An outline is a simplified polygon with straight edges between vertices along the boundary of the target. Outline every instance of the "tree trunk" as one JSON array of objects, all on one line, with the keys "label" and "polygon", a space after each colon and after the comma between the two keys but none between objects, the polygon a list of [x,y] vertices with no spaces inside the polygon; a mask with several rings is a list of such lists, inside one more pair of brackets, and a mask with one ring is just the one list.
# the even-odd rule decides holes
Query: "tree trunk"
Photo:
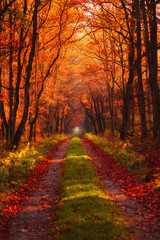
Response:
[{"label": "tree trunk", "polygon": [[[96,123],[93,116],[91,115],[93,114],[89,114],[88,116],[89,116],[94,130],[95,135],[97,135],[98,131],[97,130]],[[88,114],[88,112],[86,113]]]},{"label": "tree trunk", "polygon": [[30,128],[29,141],[31,142],[32,141],[33,131],[33,127],[36,123],[37,117],[38,119],[39,109],[39,101],[44,88],[44,80],[41,85],[40,91],[39,92],[37,96],[35,110],[35,114],[32,120],[30,120],[29,125],[30,123]]},{"label": "tree trunk", "polygon": [[130,119],[130,114],[131,102],[133,99],[133,89],[134,71],[134,47],[133,43],[130,43],[129,58],[129,76],[128,81],[126,85],[126,90],[123,94],[123,106],[122,115],[123,117],[122,122],[122,126],[120,132],[121,132],[120,137],[121,139],[125,140],[127,136],[127,133],[129,129]]},{"label": "tree trunk", "polygon": [[[157,27],[156,6],[156,2],[155,0],[147,2],[147,6],[145,5],[145,1],[141,0],[141,5],[143,17],[144,30],[145,42],[146,53],[149,72],[149,76],[148,81],[151,93],[153,110],[153,134],[155,139],[158,135],[160,139],[160,104],[159,87],[157,77],[158,68],[157,51]],[[147,21],[147,20],[147,16],[149,20],[149,25]]]},{"label": "tree trunk", "polygon": [[25,125],[27,121],[29,105],[29,95],[30,85],[30,81],[32,70],[33,59],[35,54],[35,49],[37,34],[37,18],[38,12],[39,0],[35,0],[35,4],[33,18],[33,27],[32,40],[31,51],[30,51],[28,64],[26,70],[26,75],[25,88],[24,105],[24,109],[22,119],[16,132],[14,137],[13,144],[14,145],[17,147],[20,141],[20,139],[23,133],[25,126]]},{"label": "tree trunk", "polygon": [[114,95],[113,92],[114,91],[112,87],[108,86],[109,103],[110,117],[110,124],[112,136],[114,135],[114,107],[113,100],[114,102],[113,95]]},{"label": "tree trunk", "polygon": [[11,148],[12,146],[14,134],[13,129],[14,129],[13,126],[13,42],[12,44],[13,38],[13,22],[12,13],[10,13],[9,16],[10,35],[10,42],[9,51],[10,49],[9,56],[9,118],[8,122],[9,132],[9,144]]},{"label": "tree trunk", "polygon": [[137,95],[138,101],[138,105],[141,121],[141,127],[142,135],[142,139],[146,137],[147,135],[146,115],[145,105],[145,101],[143,88],[142,77],[141,57],[141,28],[140,15],[139,4],[139,0],[136,0],[136,21],[137,27],[136,31],[137,35],[137,42],[136,46],[137,50],[137,66],[138,84]]},{"label": "tree trunk", "polygon": [[63,132],[63,121],[64,117],[63,116],[60,120],[60,134],[64,133]]},{"label": "tree trunk", "polygon": [[33,141],[32,140],[33,132],[34,123],[32,121],[30,124],[29,137],[29,142]]},{"label": "tree trunk", "polygon": [[[15,128],[17,113],[18,108],[19,104],[19,96],[20,86],[22,74],[22,69],[21,56],[23,48],[24,37],[23,36],[24,30],[23,23],[20,31],[20,37],[19,41],[20,43],[18,51],[17,63],[18,67],[17,72],[17,77],[16,84],[14,104],[13,117],[13,134],[15,134]],[[23,14],[24,16],[26,15],[27,7],[27,0],[24,0]]]},{"label": "tree trunk", "polygon": [[[8,142],[9,138],[9,129],[8,124],[5,113],[4,108],[3,96],[1,90],[1,85],[0,87],[0,116],[3,122],[3,126],[5,129],[5,134],[6,142]],[[1,84],[1,77],[2,69],[0,65],[0,67],[0,86]]]},{"label": "tree trunk", "polygon": [[94,103],[95,107],[96,117],[98,125],[98,129],[99,133],[102,133],[103,131],[102,125],[101,116],[99,105],[99,102],[98,95],[95,100],[94,98],[95,102]]},{"label": "tree trunk", "polygon": [[131,104],[131,127],[133,132],[134,130],[134,121],[135,113],[134,108],[135,102],[134,104],[134,99],[133,97]]},{"label": "tree trunk", "polygon": [[35,121],[34,128],[34,134],[33,132],[34,136],[34,142],[36,142],[36,125],[37,125]]},{"label": "tree trunk", "polygon": [[81,104],[85,111],[85,112],[90,119],[94,130],[95,135],[97,135],[98,131],[97,130],[96,124],[93,114],[92,109],[86,109],[88,108],[84,106],[86,105],[84,105],[81,99],[80,100]]},{"label": "tree trunk", "polygon": [[59,131],[59,113],[56,117],[56,125],[55,130],[57,134]]},{"label": "tree trunk", "polygon": [[123,1],[121,1],[121,2],[126,14],[126,21],[129,29],[129,54],[128,59],[129,71],[129,75],[128,80],[126,84],[126,89],[123,93],[123,99],[122,118],[122,126],[120,130],[120,138],[124,140],[125,139],[127,138],[127,133],[129,129],[130,117],[130,112],[131,102],[133,98],[133,90],[134,72],[134,57],[135,53],[134,38],[135,20],[135,15],[134,17],[135,11],[135,4],[133,0],[132,7],[132,17],[130,25],[129,25],[127,12],[126,11],[126,7]]}]

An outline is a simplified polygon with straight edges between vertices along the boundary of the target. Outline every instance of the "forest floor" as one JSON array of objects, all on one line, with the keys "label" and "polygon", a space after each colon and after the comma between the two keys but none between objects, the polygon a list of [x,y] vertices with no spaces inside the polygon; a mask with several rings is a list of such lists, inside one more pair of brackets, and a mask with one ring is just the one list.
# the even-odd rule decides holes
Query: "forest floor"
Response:
[{"label": "forest floor", "polygon": [[[61,175],[62,163],[66,153],[69,140],[67,139],[58,144],[47,157],[47,161],[48,167],[44,169],[45,173],[42,172],[42,177],[35,179],[38,176],[37,173],[33,174],[29,180],[30,183],[27,182],[26,185],[27,189],[24,185],[23,193],[28,191],[29,196],[24,196],[24,201],[21,205],[17,215],[8,219],[8,223],[4,226],[0,239],[5,240],[30,240],[49,239],[48,232],[49,234],[49,225],[53,213],[52,208],[56,201],[60,193],[59,188]],[[9,208],[15,208],[15,203],[14,199],[10,203]],[[32,192],[33,193],[29,193],[28,186],[33,187]],[[18,191],[17,195],[21,193]]]},{"label": "forest floor", "polygon": [[135,231],[139,234],[134,239],[139,239],[156,240],[160,239],[160,191],[156,191],[150,186],[142,183],[130,172],[123,166],[119,165],[114,159],[102,150],[93,142],[87,139],[83,139],[82,142],[84,147],[91,158],[97,172],[106,187],[107,191],[112,198],[113,201],[118,205],[120,209],[125,215],[128,221],[132,219],[133,223],[133,227],[129,231]]},{"label": "forest floor", "polygon": [[[83,146],[86,150],[87,154],[91,157],[93,165],[95,169],[106,188],[106,190],[124,215],[127,221],[131,221],[132,219],[133,224],[128,230],[132,235],[135,234],[135,237],[130,239],[137,239],[141,240],[145,239],[152,240],[156,240],[160,239],[160,191],[155,191],[149,186],[144,185],[132,175],[132,173],[127,171],[125,167],[118,165],[114,159],[105,153],[94,143],[87,139],[81,139]],[[35,185],[32,192],[28,196],[23,199],[26,200],[22,203],[18,212],[14,217],[7,219],[8,223],[3,226],[3,233],[0,237],[4,240],[31,240],[51,239],[48,234],[53,215],[53,207],[61,193],[60,184],[63,162],[69,143],[69,138],[59,143],[56,148],[52,151],[48,157],[48,167],[46,172],[39,177],[38,182],[32,181],[30,178],[31,185]],[[9,207],[13,207],[11,203]],[[26,190],[26,196],[27,194],[27,188]]]}]

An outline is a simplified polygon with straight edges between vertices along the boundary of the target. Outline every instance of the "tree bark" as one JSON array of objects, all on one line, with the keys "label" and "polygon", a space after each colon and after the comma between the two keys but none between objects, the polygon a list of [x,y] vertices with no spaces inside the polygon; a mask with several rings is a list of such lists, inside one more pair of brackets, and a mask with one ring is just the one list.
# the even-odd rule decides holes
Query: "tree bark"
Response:
[{"label": "tree bark", "polygon": [[128,58],[129,74],[128,80],[126,84],[126,88],[124,92],[123,93],[123,99],[122,118],[122,126],[120,130],[120,137],[123,141],[124,140],[127,138],[127,133],[129,129],[130,117],[130,110],[131,102],[133,98],[133,90],[134,72],[134,63],[135,50],[134,39],[135,21],[135,16],[134,18],[135,12],[135,3],[133,0],[132,5],[132,17],[130,25],[129,24],[128,17],[129,17],[126,10],[126,7],[123,1],[121,1],[123,7],[126,15],[126,21],[128,26],[129,36],[129,47],[128,54],[129,54]]},{"label": "tree bark", "polygon": [[31,49],[30,51],[28,64],[26,70],[26,75],[25,88],[24,105],[24,109],[22,119],[16,132],[14,137],[13,144],[14,145],[17,147],[20,141],[20,139],[23,133],[25,126],[25,125],[27,121],[29,105],[29,95],[30,85],[30,81],[32,70],[32,66],[35,53],[35,49],[37,34],[37,20],[38,12],[39,0],[35,0],[35,4],[33,16],[33,25],[32,42]]},{"label": "tree bark", "polygon": [[[18,51],[17,65],[18,63],[17,76],[16,85],[15,94],[13,116],[13,135],[15,135],[15,128],[17,113],[18,108],[19,104],[19,96],[20,86],[22,75],[22,69],[21,56],[23,48],[24,40],[24,35],[23,37],[24,32],[24,28],[23,23],[20,31],[20,37],[19,41],[20,43]],[[27,0],[24,0],[23,14],[24,16],[26,15],[27,7]]]},{"label": "tree bark", "polygon": [[82,101],[80,98],[80,100],[81,104],[85,111],[85,112],[90,119],[94,130],[95,135],[97,135],[98,131],[97,130],[96,123],[94,117],[92,113],[92,110],[90,110],[86,107],[85,106]]},{"label": "tree bark", "polygon": [[142,42],[141,35],[141,30],[140,13],[139,6],[140,8],[139,0],[136,0],[136,21],[137,29],[136,27],[137,41],[136,47],[137,51],[137,70],[138,82],[137,95],[138,101],[138,105],[141,121],[141,125],[142,139],[146,137],[147,135],[146,114],[145,105],[145,100],[143,86],[142,79],[142,75],[141,58],[142,60],[141,51],[141,40]]},{"label": "tree bark", "polygon": [[3,97],[1,89],[1,79],[2,69],[0,64],[0,116],[3,122],[3,126],[5,129],[5,134],[6,142],[8,142],[9,136],[9,128],[8,123],[6,117],[5,111],[4,110],[4,106]]},{"label": "tree bark", "polygon": [[[152,100],[153,112],[153,134],[155,139],[158,135],[160,140],[160,100],[159,91],[160,93],[157,76],[158,70],[157,48],[157,25],[156,6],[156,2],[155,0],[151,1],[147,1],[146,6],[144,0],[141,0],[141,6],[143,18],[144,31],[145,41],[145,45],[147,60],[149,70],[149,74],[148,83],[150,88]],[[149,21],[146,20],[148,19]]]},{"label": "tree bark", "polygon": [[[9,132],[9,144],[12,148],[13,136],[14,138],[13,125],[13,30],[13,20],[12,13],[10,13],[9,16],[10,35],[10,39],[9,52],[9,118],[8,122]],[[11,0],[10,1],[11,3]]]}]

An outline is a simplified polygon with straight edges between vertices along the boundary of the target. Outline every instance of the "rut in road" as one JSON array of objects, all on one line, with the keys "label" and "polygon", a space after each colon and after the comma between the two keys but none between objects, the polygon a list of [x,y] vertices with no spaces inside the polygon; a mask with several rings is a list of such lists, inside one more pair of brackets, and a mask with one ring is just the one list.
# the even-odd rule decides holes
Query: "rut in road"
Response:
[{"label": "rut in road", "polygon": [[[17,214],[14,219],[10,222],[9,227],[10,225],[9,231],[3,239],[4,240],[40,240],[45,239],[49,240],[50,238],[48,234],[50,222],[50,217],[53,215],[52,208],[56,201],[59,194],[58,188],[61,177],[62,163],[64,158],[67,151],[68,145],[70,140],[68,138],[59,145],[57,150],[54,155],[50,160],[49,169],[45,176],[42,177],[37,186],[37,190],[32,194],[22,207],[22,211]],[[106,187],[107,191],[112,198],[113,201],[117,203],[121,210],[128,220],[132,219],[134,224],[128,231],[136,237],[132,239],[149,240],[156,240],[160,239],[159,223],[155,221],[152,225],[149,221],[150,220],[145,217],[152,213],[146,211],[141,204],[140,204],[134,199],[129,199],[127,195],[121,188],[121,187],[106,175],[104,173],[107,166],[104,162],[104,159],[99,156],[92,145],[85,141],[85,139],[82,139],[82,143],[87,153],[91,158],[96,169],[101,179],[104,183]]]},{"label": "rut in road", "polygon": [[48,233],[49,229],[50,218],[52,215],[52,208],[57,198],[59,193],[58,191],[59,183],[61,176],[62,163],[66,153],[69,142],[69,140],[67,139],[61,143],[58,148],[52,159],[50,158],[49,169],[45,176],[42,177],[37,186],[37,191],[34,192],[24,204],[22,207],[22,211],[18,213],[15,217],[10,223],[9,234],[8,232],[7,236],[2,239],[5,240],[34,240],[49,239]]},{"label": "rut in road", "polygon": [[[105,163],[104,164],[104,159],[100,157],[99,156],[92,145],[88,142],[85,141],[85,139],[81,139],[82,143],[87,153],[92,160],[93,164],[97,170],[98,174],[100,177],[106,188],[108,193],[111,197],[114,202],[118,205],[122,213],[125,214],[126,220],[131,221],[132,219],[133,223],[133,227],[127,230],[129,230],[132,235],[132,233],[136,234],[135,238],[133,239],[148,240],[156,240],[160,239],[160,223],[157,219],[153,222],[150,221],[150,217],[152,217],[154,213],[147,211],[146,210],[143,205],[139,203],[134,199],[129,199],[127,195],[119,185],[105,174],[105,170],[107,167]],[[113,174],[116,174],[112,168]]]}]

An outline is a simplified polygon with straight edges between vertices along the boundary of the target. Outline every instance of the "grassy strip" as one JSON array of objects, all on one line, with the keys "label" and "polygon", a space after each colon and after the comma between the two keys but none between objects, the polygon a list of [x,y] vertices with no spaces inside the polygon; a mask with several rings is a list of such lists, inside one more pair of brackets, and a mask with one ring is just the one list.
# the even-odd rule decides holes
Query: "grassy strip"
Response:
[{"label": "grassy strip", "polygon": [[27,144],[23,149],[19,150],[14,150],[10,152],[6,158],[1,158],[0,161],[0,209],[3,207],[2,202],[5,200],[7,203],[7,195],[13,193],[24,181],[28,176],[30,172],[34,169],[35,165],[41,162],[46,155],[50,152],[53,147],[58,141],[62,140],[62,136],[55,136],[55,138],[53,139],[47,140],[37,144],[33,146],[34,145]]},{"label": "grassy strip", "polygon": [[68,151],[67,156],[64,165],[64,174],[62,180],[62,190],[63,188],[62,196],[58,204],[59,207],[57,211],[58,219],[54,221],[52,229],[52,235],[53,239],[69,240],[73,239],[80,240],[94,240],[109,239],[115,240],[122,239],[130,239],[128,233],[125,228],[126,223],[114,204],[106,193],[104,188],[95,171],[90,160],[82,146],[79,138],[76,137],[71,140]]}]

